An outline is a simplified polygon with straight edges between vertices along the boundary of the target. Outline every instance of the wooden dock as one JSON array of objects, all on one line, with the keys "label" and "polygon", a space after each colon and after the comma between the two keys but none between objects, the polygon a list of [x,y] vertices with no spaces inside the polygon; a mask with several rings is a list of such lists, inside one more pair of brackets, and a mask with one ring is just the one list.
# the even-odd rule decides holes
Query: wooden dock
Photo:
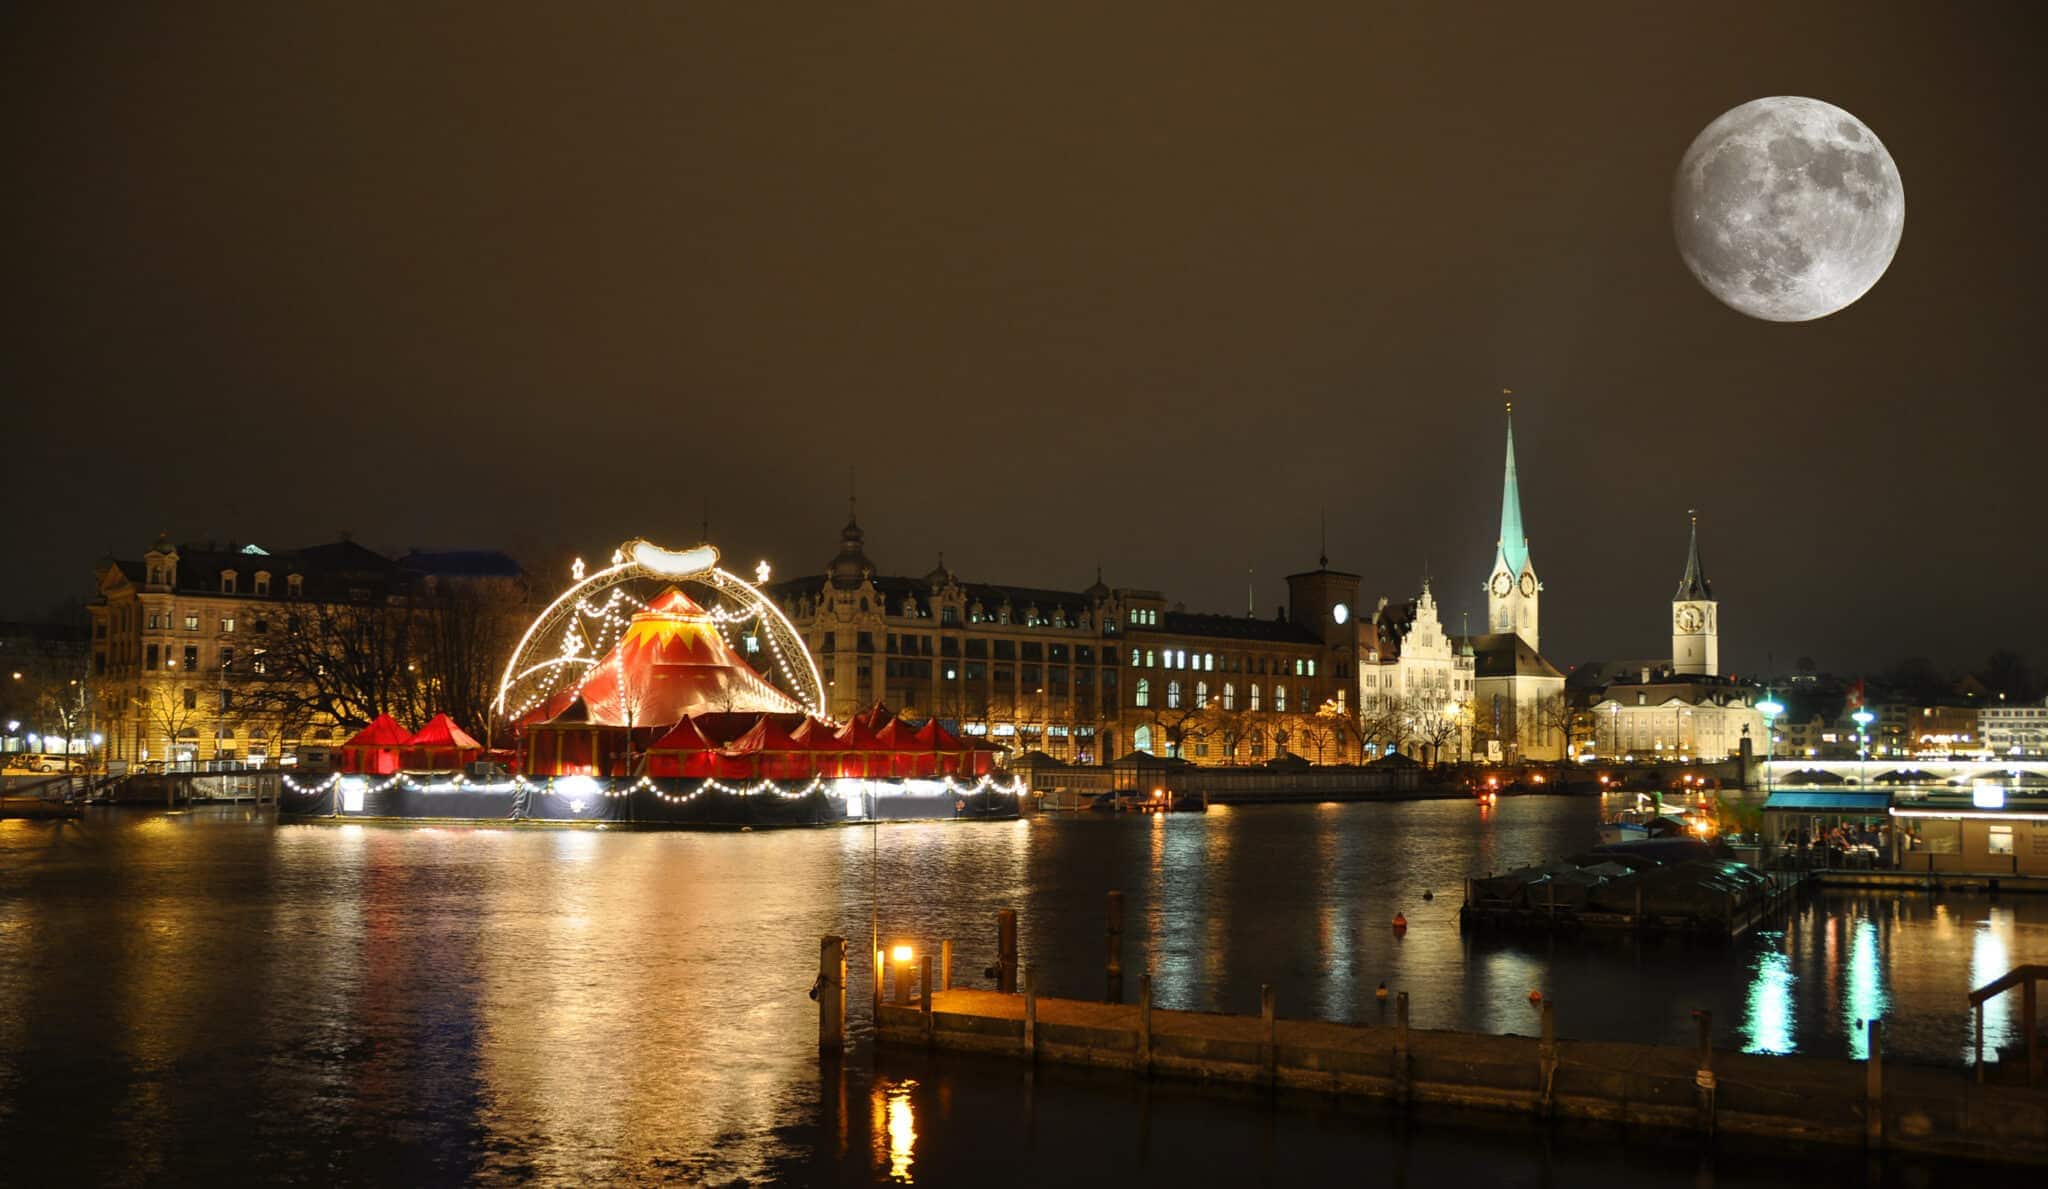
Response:
[{"label": "wooden dock", "polygon": [[[914,980],[908,963],[895,966],[891,1001],[874,1005],[879,1046],[1129,1070],[1134,1076],[1179,1078],[1382,1100],[1405,1107],[1442,1105],[1714,1135],[1718,1132],[2019,1163],[2048,1164],[2048,1091],[1983,1080],[1963,1070],[1898,1065],[1884,1060],[1882,1021],[1867,1022],[1868,1060],[1750,1054],[1714,1049],[1710,1014],[1696,1013],[1698,1042],[1690,1046],[1581,1041],[1556,1036],[1552,1004],[1542,1003],[1538,1037],[1410,1028],[1406,993],[1395,995],[1391,1027],[1282,1018],[1271,987],[1262,987],[1259,1016],[1164,1010],[1152,1006],[1150,976],[1138,977],[1136,1003],[1086,1001],[1038,995],[1032,970],[1023,969],[1022,993],[950,987],[950,942],[936,955],[920,954]],[[823,938],[817,984],[821,1054],[836,1057],[845,1044],[846,943],[837,936]],[[1112,961],[1109,999],[1120,999],[1121,963]],[[888,985],[878,953],[876,987]],[[1009,978],[1009,958],[1002,957],[998,980]]]}]

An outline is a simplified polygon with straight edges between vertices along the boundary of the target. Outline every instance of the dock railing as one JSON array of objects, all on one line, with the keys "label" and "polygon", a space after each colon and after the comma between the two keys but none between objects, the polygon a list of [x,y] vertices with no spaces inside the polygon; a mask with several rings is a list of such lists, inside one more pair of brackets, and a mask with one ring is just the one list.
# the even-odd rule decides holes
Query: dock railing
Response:
[{"label": "dock railing", "polygon": [[2029,964],[2019,966],[1997,979],[1970,992],[1968,998],[1974,1014],[1974,1064],[1976,1081],[1984,1081],[1983,1045],[1985,1003],[2016,987],[2021,988],[2026,1072],[2026,1084],[2030,1087],[2038,1086],[2041,1076],[2038,1022],[2038,982],[2048,978],[2048,964]]}]

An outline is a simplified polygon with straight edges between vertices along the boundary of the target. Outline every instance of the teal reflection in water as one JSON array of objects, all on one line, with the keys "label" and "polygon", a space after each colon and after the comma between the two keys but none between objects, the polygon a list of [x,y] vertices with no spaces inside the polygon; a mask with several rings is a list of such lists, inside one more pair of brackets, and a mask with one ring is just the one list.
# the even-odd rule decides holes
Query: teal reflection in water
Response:
[{"label": "teal reflection in water", "polygon": [[1876,922],[1864,915],[1855,921],[1850,938],[1843,1007],[1851,1057],[1860,1060],[1868,1057],[1868,1036],[1863,1022],[1882,1017],[1887,1005],[1887,996],[1883,987],[1879,935]]},{"label": "teal reflection in water", "polygon": [[[1782,1054],[1795,1052],[1793,990],[1796,977],[1792,971],[1789,957],[1782,948],[1776,948],[1758,954],[1752,968],[1752,976],[1748,990],[1745,1052]],[[1776,936],[1777,945],[1783,946],[1783,934]]]}]

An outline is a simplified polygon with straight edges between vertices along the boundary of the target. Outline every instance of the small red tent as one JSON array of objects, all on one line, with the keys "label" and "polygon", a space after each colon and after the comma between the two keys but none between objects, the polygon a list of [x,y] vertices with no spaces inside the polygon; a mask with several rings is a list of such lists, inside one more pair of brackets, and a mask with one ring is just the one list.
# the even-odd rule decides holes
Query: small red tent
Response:
[{"label": "small red tent", "polygon": [[647,757],[647,773],[654,777],[702,779],[713,775],[718,745],[710,740],[692,718],[685,718],[664,734],[649,747]]},{"label": "small red tent", "polygon": [[407,740],[401,754],[403,767],[416,770],[453,770],[481,756],[484,749],[480,743],[457,726],[446,713],[434,716]]},{"label": "small red tent", "polygon": [[931,718],[912,735],[923,757],[929,757],[939,773],[958,776],[967,766],[963,763],[969,748],[961,739],[945,729],[937,718]]},{"label": "small red tent", "polygon": [[780,781],[808,779],[814,775],[814,753],[803,740],[798,739],[773,716],[764,714],[754,727],[731,744],[730,751],[752,759],[752,776]]},{"label": "small red tent", "polygon": [[381,714],[341,746],[340,768],[345,772],[365,774],[388,775],[397,773],[401,767],[400,749],[410,740],[410,733],[387,714]]},{"label": "small red tent", "polygon": [[887,751],[886,772],[876,770],[875,775],[896,778],[933,778],[939,774],[939,764],[936,755],[920,754],[916,733],[899,719],[892,719],[874,732],[874,737]]}]

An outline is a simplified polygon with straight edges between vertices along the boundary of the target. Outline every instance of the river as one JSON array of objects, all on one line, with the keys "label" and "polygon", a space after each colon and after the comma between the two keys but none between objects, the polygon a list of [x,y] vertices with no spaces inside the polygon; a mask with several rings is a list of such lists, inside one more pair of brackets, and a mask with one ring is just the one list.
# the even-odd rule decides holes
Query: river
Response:
[{"label": "river", "polygon": [[[1886,1017],[1892,1055],[1959,1065],[1969,1049],[1965,991],[2024,961],[2048,962],[2048,898],[1825,893],[1778,928],[1723,946],[1461,938],[1455,922],[1462,878],[1585,848],[1600,810],[1595,800],[1525,796],[1485,809],[1466,802],[1213,809],[1209,814],[723,833],[282,826],[255,810],[96,813],[79,822],[0,822],[0,1182],[385,1184],[710,1182],[1121,1183],[1167,1179],[1285,1183],[1385,1169],[1399,1182],[1778,1184],[1810,1179],[1836,1154],[1728,1149],[1703,1159],[1682,1141],[1610,1138],[1483,1117],[1410,1120],[1312,1098],[1263,1099],[1109,1075],[872,1053],[860,961],[848,1004],[858,1038],[845,1063],[820,1072],[810,999],[820,935],[842,932],[863,952],[873,914],[885,943],[956,941],[956,978],[982,986],[999,907],[1019,910],[1021,952],[1050,994],[1100,994],[1106,891],[1126,893],[1128,984],[1148,964],[1162,1006],[1255,1011],[1261,982],[1275,985],[1281,1013],[1374,1022],[1388,1017],[1377,986],[1409,991],[1415,1026],[1534,1033],[1533,988],[1555,1002],[1560,1036],[1686,1043],[1703,1008],[1724,1047],[1859,1055],[1862,1018]],[[2016,1007],[1993,1008],[1987,1042],[2016,1034]],[[1888,1164],[1883,1178],[1921,1184],[1924,1166]]]}]

